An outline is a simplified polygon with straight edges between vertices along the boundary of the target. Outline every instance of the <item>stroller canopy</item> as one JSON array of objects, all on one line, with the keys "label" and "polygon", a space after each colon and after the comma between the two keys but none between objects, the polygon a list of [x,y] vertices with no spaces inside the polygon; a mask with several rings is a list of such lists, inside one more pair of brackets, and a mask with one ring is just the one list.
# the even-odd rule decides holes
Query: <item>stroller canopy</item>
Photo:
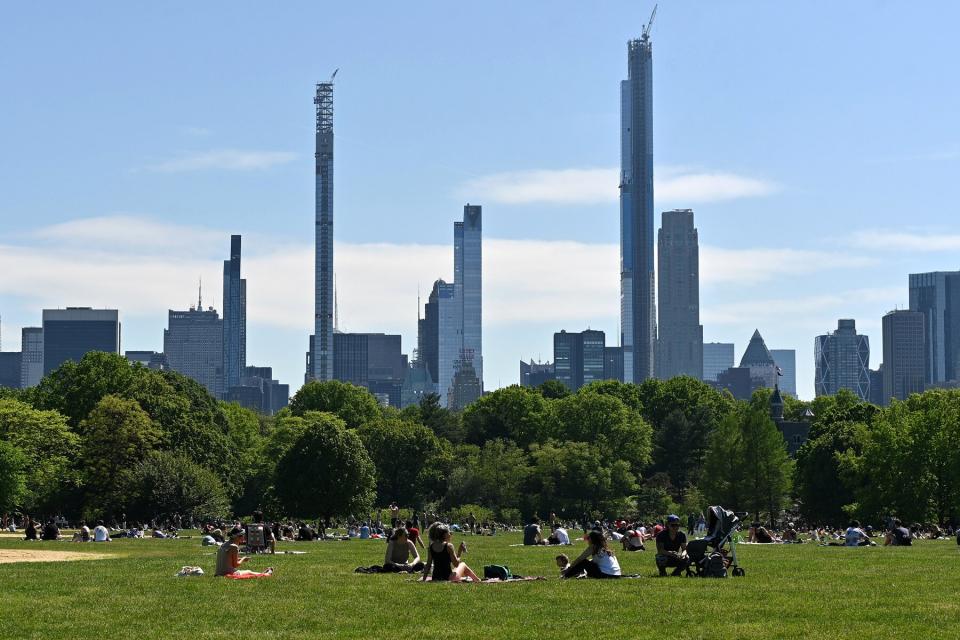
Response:
[{"label": "stroller canopy", "polygon": [[725,538],[735,530],[740,521],[734,512],[725,509],[720,505],[708,507],[707,518],[707,534],[705,538],[712,545],[722,544]]}]

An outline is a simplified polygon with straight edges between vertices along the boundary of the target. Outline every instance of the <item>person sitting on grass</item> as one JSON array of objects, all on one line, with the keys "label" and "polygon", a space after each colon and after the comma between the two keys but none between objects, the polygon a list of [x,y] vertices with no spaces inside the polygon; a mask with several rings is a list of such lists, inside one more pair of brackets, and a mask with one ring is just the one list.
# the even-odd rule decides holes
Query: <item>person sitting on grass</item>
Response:
[{"label": "person sitting on grass", "polygon": [[35,523],[30,516],[26,516],[25,527],[25,540],[30,541],[38,541],[38,532]]},{"label": "person sitting on grass", "polygon": [[884,542],[884,546],[912,546],[912,538],[908,529],[902,525],[902,521],[896,518],[892,522],[892,528],[886,534]]},{"label": "person sitting on grass", "polygon": [[655,536],[657,551],[655,558],[660,577],[667,576],[666,568],[674,567],[673,576],[680,576],[684,570],[688,568],[690,561],[686,553],[687,541],[686,535],[680,529],[680,518],[676,515],[669,515],[667,519],[667,528]]},{"label": "person sitting on grass", "polygon": [[621,539],[620,541],[624,551],[645,551],[644,539],[642,533],[634,529],[628,529]]},{"label": "person sitting on grass", "polygon": [[543,545],[547,544],[542,535],[538,516],[533,516],[530,523],[524,527],[523,536],[523,545],[528,546]]},{"label": "person sitting on grass", "polygon": [[553,529],[552,533],[547,539],[547,545],[571,545],[568,531],[558,523]]},{"label": "person sitting on grass", "polygon": [[441,581],[461,582],[466,576],[476,583],[480,583],[480,578],[458,557],[466,552],[466,547],[464,543],[460,543],[458,552],[454,552],[454,546],[450,543],[451,535],[449,527],[440,523],[433,523],[428,532],[429,541],[427,561],[423,569],[422,580],[426,580],[432,569],[432,581]]},{"label": "person sitting on grass", "polygon": [[41,536],[41,540],[50,541],[60,540],[61,537],[59,528],[54,520],[50,519],[44,527]]},{"label": "person sitting on grass", "polygon": [[95,542],[109,542],[111,541],[108,529],[106,527],[103,520],[99,520],[93,532]]},{"label": "person sitting on grass", "polygon": [[[234,527],[229,534],[229,543],[222,544],[217,551],[217,555],[215,576],[257,574],[257,572],[246,570],[241,570],[238,568],[250,558],[239,555],[240,547],[245,541],[245,536],[244,529],[240,527]],[[273,568],[268,568],[264,573],[266,575],[272,574]]]},{"label": "person sitting on grass", "polygon": [[871,546],[875,545],[863,530],[858,520],[852,520],[849,525],[844,534],[845,546],[849,547],[864,546]]},{"label": "person sitting on grass", "polygon": [[[575,578],[585,573],[590,578],[616,578],[621,576],[621,571],[619,563],[613,551],[608,548],[606,536],[600,531],[592,530],[587,533],[587,544],[580,556],[572,563],[561,567],[561,578]],[[561,554],[557,559],[559,565],[562,557],[565,561],[566,556]]]},{"label": "person sitting on grass", "polygon": [[750,528],[748,532],[748,542],[759,544],[770,544],[778,541],[759,523],[754,523]]},{"label": "person sitting on grass", "polygon": [[407,531],[402,527],[398,527],[393,533],[387,545],[382,571],[394,573],[410,573],[422,570],[424,566],[414,543],[409,539]]}]

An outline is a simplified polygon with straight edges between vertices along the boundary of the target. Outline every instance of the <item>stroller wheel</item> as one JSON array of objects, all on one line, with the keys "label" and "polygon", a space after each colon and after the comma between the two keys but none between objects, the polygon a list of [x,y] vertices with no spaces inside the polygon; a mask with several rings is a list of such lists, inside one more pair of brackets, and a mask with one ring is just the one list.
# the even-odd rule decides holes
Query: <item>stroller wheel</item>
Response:
[{"label": "stroller wheel", "polygon": [[732,572],[733,577],[742,577],[746,574],[745,573],[744,569],[740,567],[735,567]]}]

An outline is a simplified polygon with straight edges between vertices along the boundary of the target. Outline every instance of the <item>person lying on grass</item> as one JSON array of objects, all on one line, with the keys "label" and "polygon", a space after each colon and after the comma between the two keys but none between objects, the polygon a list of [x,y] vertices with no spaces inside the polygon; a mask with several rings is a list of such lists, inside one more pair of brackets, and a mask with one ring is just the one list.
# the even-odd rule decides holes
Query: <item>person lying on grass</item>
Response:
[{"label": "person lying on grass", "polygon": [[460,543],[458,552],[454,552],[454,546],[450,543],[451,533],[446,524],[434,523],[427,532],[429,540],[427,561],[423,569],[422,580],[426,580],[432,569],[432,581],[444,581],[461,582],[464,577],[469,577],[474,583],[479,583],[480,579],[459,556],[467,552],[464,542]]},{"label": "person lying on grass", "polygon": [[[221,545],[217,552],[216,571],[214,576],[256,574],[257,572],[246,570],[240,570],[239,567],[250,558],[239,555],[240,545],[244,544],[245,533],[242,527],[234,527],[229,534],[229,542]],[[273,568],[269,568],[263,573],[268,574],[272,574]]]},{"label": "person lying on grass", "polygon": [[[612,550],[608,549],[606,536],[599,530],[591,530],[587,536],[587,544],[580,556],[571,564],[561,567],[561,578],[576,578],[585,572],[588,578],[615,578],[621,576],[621,570],[617,559]],[[566,556],[562,554],[557,557],[558,567],[562,562],[566,562]]]}]

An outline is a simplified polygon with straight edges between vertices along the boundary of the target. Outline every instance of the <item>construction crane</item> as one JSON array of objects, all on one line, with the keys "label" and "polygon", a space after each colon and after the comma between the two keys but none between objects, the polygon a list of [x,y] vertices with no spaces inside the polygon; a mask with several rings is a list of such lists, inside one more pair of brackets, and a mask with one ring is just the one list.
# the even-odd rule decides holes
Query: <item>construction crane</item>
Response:
[{"label": "construction crane", "polygon": [[658,5],[655,4],[648,22],[644,28],[642,32],[642,40],[647,41],[649,38],[650,31],[656,15]]}]

